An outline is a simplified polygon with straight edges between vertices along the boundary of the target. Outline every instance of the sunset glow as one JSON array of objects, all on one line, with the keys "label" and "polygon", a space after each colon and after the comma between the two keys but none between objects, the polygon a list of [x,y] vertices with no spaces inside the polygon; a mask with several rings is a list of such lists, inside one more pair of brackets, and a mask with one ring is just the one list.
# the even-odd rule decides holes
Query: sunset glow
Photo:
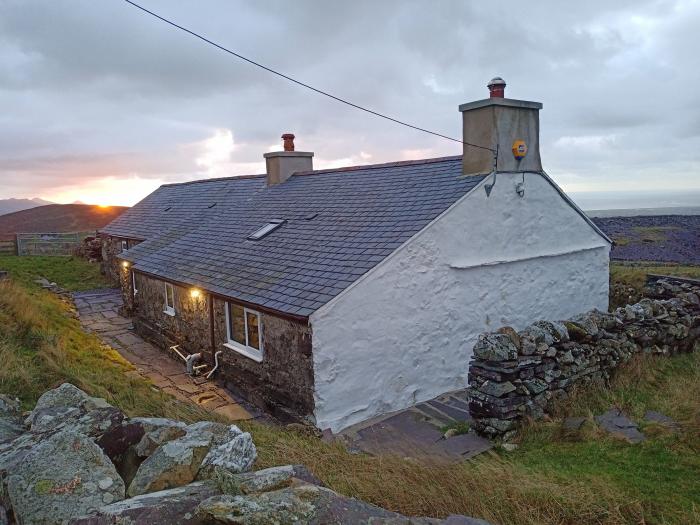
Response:
[{"label": "sunset glow", "polygon": [[105,208],[112,206],[131,206],[143,198],[165,182],[161,179],[144,179],[136,176],[122,178],[110,177],[95,180],[77,187],[69,187],[63,188],[52,194],[43,195],[43,198],[58,203],[70,203],[79,202],[89,204],[95,204]]}]

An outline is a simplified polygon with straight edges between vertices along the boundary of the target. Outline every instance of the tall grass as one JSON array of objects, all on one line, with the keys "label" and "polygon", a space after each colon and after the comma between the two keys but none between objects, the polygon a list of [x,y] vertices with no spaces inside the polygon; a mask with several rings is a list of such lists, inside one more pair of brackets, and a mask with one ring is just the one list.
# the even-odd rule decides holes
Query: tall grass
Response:
[{"label": "tall grass", "polygon": [[26,408],[31,408],[43,392],[64,382],[72,383],[93,395],[103,397],[131,415],[148,415],[173,417],[189,421],[209,418],[209,414],[191,405],[179,402],[155,389],[147,381],[125,375],[134,368],[114,350],[106,346],[95,336],[84,332],[66,304],[50,293],[42,290],[29,289],[10,280],[0,281],[0,376],[0,392],[19,397]]}]

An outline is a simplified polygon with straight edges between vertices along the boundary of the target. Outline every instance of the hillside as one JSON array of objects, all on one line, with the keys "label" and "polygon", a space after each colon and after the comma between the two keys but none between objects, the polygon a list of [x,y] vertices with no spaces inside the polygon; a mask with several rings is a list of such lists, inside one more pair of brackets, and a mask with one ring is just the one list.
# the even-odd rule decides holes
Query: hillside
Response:
[{"label": "hillside", "polygon": [[11,213],[40,206],[48,205],[53,203],[39,198],[25,199],[10,198],[8,199],[0,199],[0,215]]},{"label": "hillside", "polygon": [[128,208],[117,206],[103,207],[94,205],[76,204],[52,204],[6,214],[0,216],[0,234],[87,231],[93,230],[103,227],[124,212]]},{"label": "hillside", "polygon": [[[517,448],[496,447],[487,454],[461,464],[423,463],[398,456],[373,456],[349,451],[340,442],[326,443],[301,426],[282,427],[255,420],[239,422],[238,426],[252,435],[258,453],[255,470],[290,464],[303,464],[330,489],[404,514],[443,517],[456,513],[477,516],[502,525],[554,525],[586,523],[604,525],[640,523],[677,524],[700,523],[697,481],[700,470],[700,418],[700,352],[663,357],[646,355],[630,361],[610,380],[609,388],[582,388],[549,420],[529,423],[516,441]],[[129,416],[165,417],[190,423],[213,418],[213,414],[185,398],[177,398],[142,378],[130,363],[101,341],[95,333],[84,332],[71,304],[42,289],[33,281],[41,275],[69,290],[84,290],[106,285],[96,266],[73,257],[0,257],[0,268],[10,271],[10,278],[0,282],[0,358],[0,393],[19,397],[25,411],[33,408],[44,391],[68,381],[92,396],[102,397]],[[613,406],[620,407],[639,420],[649,411],[659,411],[679,423],[671,428],[648,421],[640,426],[648,439],[635,445],[598,430],[593,416]],[[69,473],[55,486],[42,471],[38,490],[32,496],[32,502],[48,496],[69,498],[77,473],[66,468]],[[146,519],[133,523],[183,523],[164,514],[164,505]],[[566,430],[563,422],[570,417],[586,419],[579,430]],[[53,422],[72,413],[59,411]],[[0,484],[9,478],[2,476],[2,460],[0,456]],[[271,478],[265,486],[272,486],[280,478]],[[10,456],[22,447],[8,448]],[[213,419],[224,423],[222,415]],[[69,446],[68,455],[77,451]],[[87,471],[81,482],[88,482]]]}]

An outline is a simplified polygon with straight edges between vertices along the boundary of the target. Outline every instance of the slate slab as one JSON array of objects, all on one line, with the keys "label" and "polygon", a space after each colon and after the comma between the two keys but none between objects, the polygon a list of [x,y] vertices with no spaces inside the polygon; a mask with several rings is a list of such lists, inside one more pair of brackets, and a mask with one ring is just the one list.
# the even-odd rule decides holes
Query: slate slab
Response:
[{"label": "slate slab", "polygon": [[680,428],[679,423],[667,416],[659,412],[653,411],[647,411],[644,416],[644,420],[648,422],[655,423],[665,426],[669,428],[676,429]]},{"label": "slate slab", "polygon": [[202,501],[219,493],[217,486],[212,482],[197,482],[184,486],[147,494],[128,499],[99,508],[93,515],[75,518],[71,521],[69,525],[113,525],[117,523],[140,525],[166,524],[173,525],[204,525],[205,521],[198,517],[194,516],[194,510]]},{"label": "slate slab", "polygon": [[637,424],[632,421],[617,408],[612,408],[603,414],[595,417],[596,422],[605,430],[613,435],[621,438],[633,444],[640,443],[646,439],[644,435],[638,429]]}]

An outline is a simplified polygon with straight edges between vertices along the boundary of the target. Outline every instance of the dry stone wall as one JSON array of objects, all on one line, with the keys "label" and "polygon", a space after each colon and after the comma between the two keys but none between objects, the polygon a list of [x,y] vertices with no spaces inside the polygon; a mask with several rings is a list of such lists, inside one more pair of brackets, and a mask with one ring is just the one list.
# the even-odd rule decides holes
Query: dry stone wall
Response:
[{"label": "dry stone wall", "polygon": [[474,426],[477,431],[491,437],[510,437],[523,417],[541,418],[556,400],[566,399],[573,386],[606,381],[614,369],[637,353],[649,353],[666,355],[700,350],[700,281],[651,276],[648,285],[648,296],[637,303],[618,308],[612,314],[595,310],[564,321],[539,321],[519,332],[509,327],[481,335],[475,345],[469,372],[470,411],[475,420]]}]

